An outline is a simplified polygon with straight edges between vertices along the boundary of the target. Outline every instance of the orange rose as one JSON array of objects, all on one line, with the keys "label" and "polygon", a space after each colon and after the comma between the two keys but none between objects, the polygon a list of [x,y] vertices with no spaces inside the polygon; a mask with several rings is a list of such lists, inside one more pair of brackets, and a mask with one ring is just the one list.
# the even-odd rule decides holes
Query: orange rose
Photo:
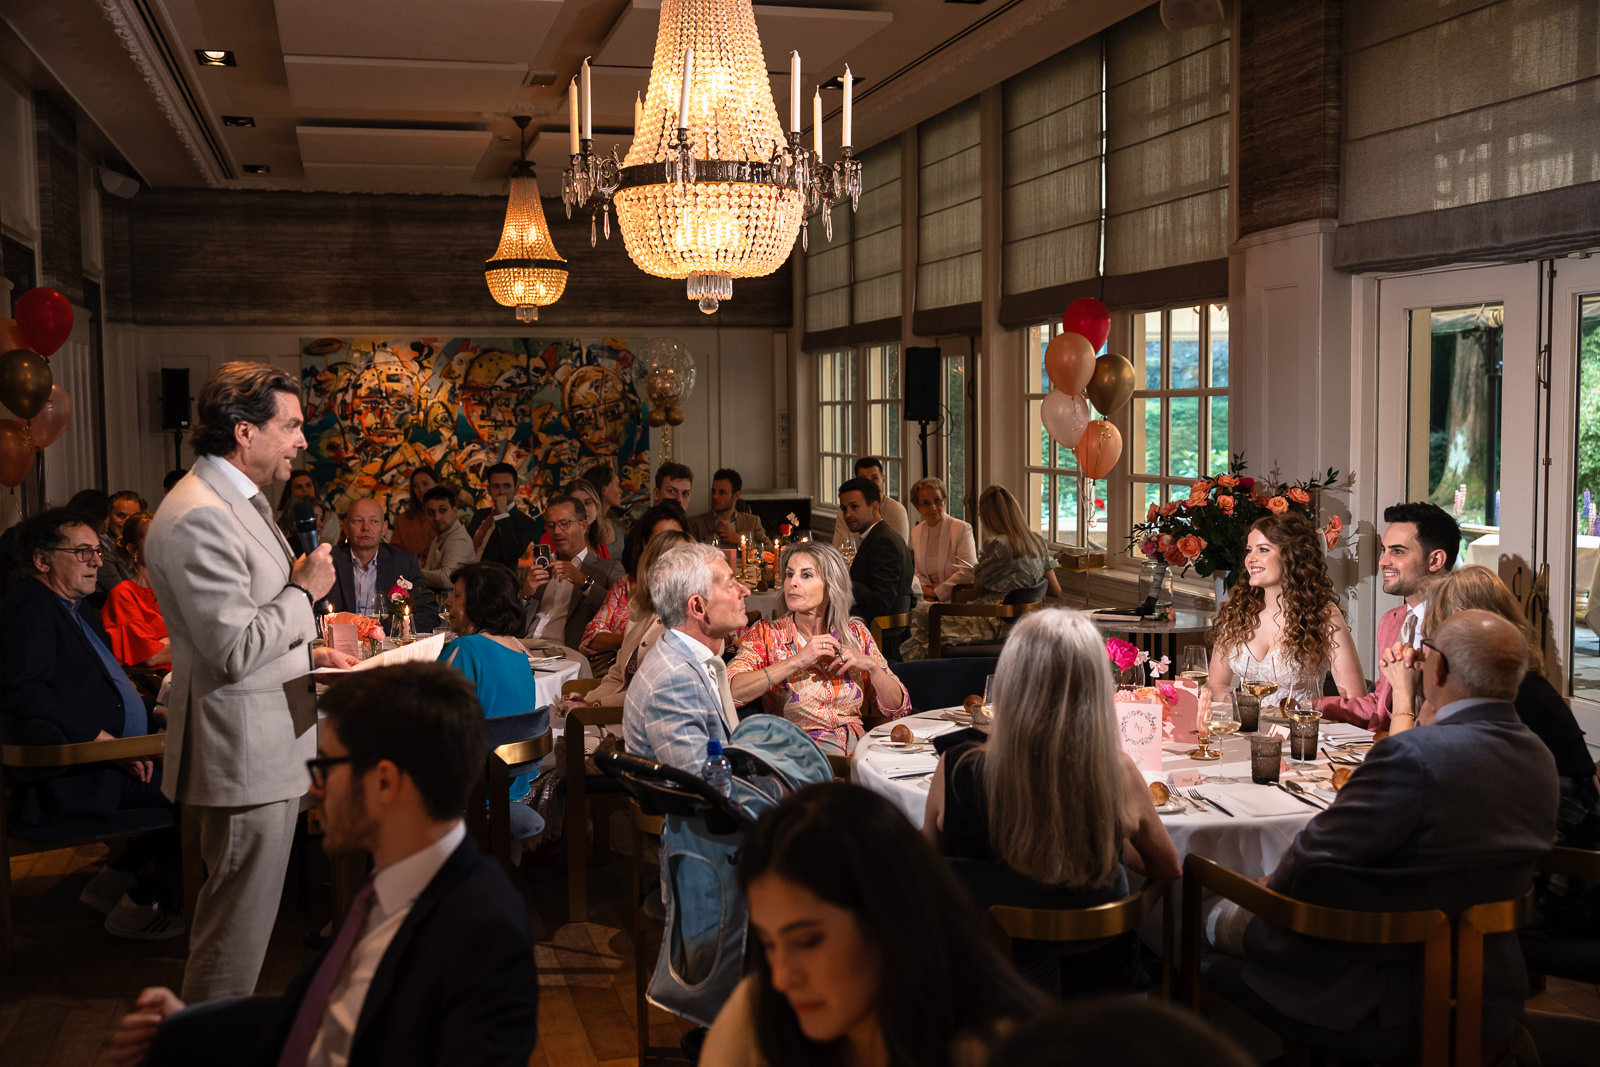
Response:
[{"label": "orange rose", "polygon": [[1288,510],[1288,503],[1283,496],[1274,496],[1266,501],[1265,506],[1269,511],[1280,515]]},{"label": "orange rose", "polygon": [[1327,548],[1330,551],[1336,547],[1340,538],[1340,530],[1334,528],[1330,525],[1324,532]]},{"label": "orange rose", "polygon": [[1330,517],[1327,525],[1329,529],[1335,532],[1339,532],[1343,530],[1344,526],[1341,517],[1334,515]]},{"label": "orange rose", "polygon": [[1305,505],[1309,504],[1310,500],[1309,492],[1298,486],[1290,488],[1287,492],[1288,498],[1298,504]]},{"label": "orange rose", "polygon": [[1145,518],[1146,523],[1153,522],[1159,513],[1158,505],[1153,502],[1149,504]]},{"label": "orange rose", "polygon": [[1176,544],[1176,538],[1170,533],[1162,532],[1157,539],[1158,547],[1164,553],[1171,549]]},{"label": "orange rose", "polygon": [[1178,511],[1178,502],[1170,501],[1160,506],[1159,513],[1166,518],[1173,515]]},{"label": "orange rose", "polygon": [[1224,494],[1218,496],[1216,502],[1225,514],[1230,515],[1234,514],[1235,502],[1233,496]]},{"label": "orange rose", "polygon": [[1210,484],[1204,481],[1193,483],[1188,498],[1188,503],[1193,504],[1199,504],[1204,503],[1208,496],[1211,488]]},{"label": "orange rose", "polygon": [[1206,541],[1193,534],[1180,538],[1177,543],[1178,550],[1189,560],[1195,559],[1206,548]]},{"label": "orange rose", "polygon": [[1170,566],[1177,567],[1184,567],[1189,561],[1180,550],[1175,546],[1167,550],[1164,557]]},{"label": "orange rose", "polygon": [[1223,474],[1216,477],[1216,484],[1226,488],[1232,488],[1238,486],[1239,480],[1236,476],[1229,474]]}]

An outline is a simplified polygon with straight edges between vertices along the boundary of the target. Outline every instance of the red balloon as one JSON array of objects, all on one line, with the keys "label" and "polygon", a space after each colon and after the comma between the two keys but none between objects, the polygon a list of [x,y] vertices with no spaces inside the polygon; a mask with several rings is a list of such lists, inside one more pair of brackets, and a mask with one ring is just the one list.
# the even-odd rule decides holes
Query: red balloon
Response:
[{"label": "red balloon", "polygon": [[0,423],[0,484],[15,488],[24,480],[32,466],[36,447],[27,426],[15,420],[3,419]]},{"label": "red balloon", "polygon": [[45,357],[52,355],[66,342],[73,328],[73,312],[69,300],[58,291],[45,287],[37,287],[24,294],[17,302],[16,319],[18,326],[30,342],[27,347]]},{"label": "red balloon", "polygon": [[31,420],[30,425],[35,444],[40,449],[47,448],[61,436],[69,422],[73,412],[73,402],[65,390],[58,384],[54,384],[44,408]]},{"label": "red balloon", "polygon": [[1063,317],[1063,324],[1066,331],[1078,333],[1088,339],[1096,353],[1103,347],[1109,334],[1110,317],[1105,305],[1095,298],[1084,297],[1073,301],[1067,309]]}]

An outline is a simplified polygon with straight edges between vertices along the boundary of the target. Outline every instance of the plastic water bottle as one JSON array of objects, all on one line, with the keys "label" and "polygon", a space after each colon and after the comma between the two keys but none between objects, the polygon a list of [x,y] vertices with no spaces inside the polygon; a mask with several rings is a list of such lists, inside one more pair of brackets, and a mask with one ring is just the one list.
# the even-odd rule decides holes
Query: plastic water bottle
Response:
[{"label": "plastic water bottle", "polygon": [[730,796],[733,773],[730,762],[722,753],[722,745],[718,739],[712,738],[707,742],[707,758],[700,775],[712,788],[725,797]]}]

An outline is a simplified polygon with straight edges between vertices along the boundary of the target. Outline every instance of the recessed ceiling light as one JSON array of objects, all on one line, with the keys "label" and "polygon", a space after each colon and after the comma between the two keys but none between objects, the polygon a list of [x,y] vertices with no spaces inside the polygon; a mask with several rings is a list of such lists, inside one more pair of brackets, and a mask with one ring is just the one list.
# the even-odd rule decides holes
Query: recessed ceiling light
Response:
[{"label": "recessed ceiling light", "polygon": [[270,166],[263,164],[244,164],[243,169],[246,175],[256,176],[270,174]]},{"label": "recessed ceiling light", "polygon": [[[819,88],[823,90],[833,90],[842,91],[843,87],[842,73],[820,83]],[[858,74],[852,74],[853,90],[858,90],[868,79]]]},{"label": "recessed ceiling light", "polygon": [[238,127],[247,128],[255,126],[255,122],[252,116],[225,115],[220,117],[223,125],[229,127]]},{"label": "recessed ceiling light", "polygon": [[236,67],[236,60],[233,52],[229,50],[211,49],[196,49],[195,54],[200,64],[204,66],[223,67]]}]

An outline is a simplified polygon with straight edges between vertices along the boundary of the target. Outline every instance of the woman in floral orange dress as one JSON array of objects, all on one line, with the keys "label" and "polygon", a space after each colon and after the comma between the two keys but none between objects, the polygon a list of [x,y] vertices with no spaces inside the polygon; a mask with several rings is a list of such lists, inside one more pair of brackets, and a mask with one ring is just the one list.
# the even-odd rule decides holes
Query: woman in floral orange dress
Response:
[{"label": "woman in floral orange dress", "polygon": [[742,705],[760,697],[767,711],[782,715],[803,728],[826,754],[848,755],[863,732],[863,708],[873,706],[890,719],[911,712],[907,693],[874,643],[864,622],[848,615],[852,594],[847,565],[838,551],[823,543],[807,542],[786,547],[778,563],[788,615],[772,622],[760,621],[744,633],[728,670],[733,699]]}]

